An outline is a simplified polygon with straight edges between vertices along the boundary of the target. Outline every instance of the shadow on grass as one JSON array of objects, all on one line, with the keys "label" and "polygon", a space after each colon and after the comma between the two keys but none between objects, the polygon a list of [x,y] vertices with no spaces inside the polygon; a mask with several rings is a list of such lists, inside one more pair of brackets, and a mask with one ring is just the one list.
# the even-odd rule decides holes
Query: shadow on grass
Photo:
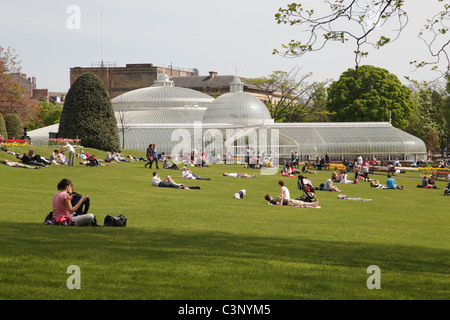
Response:
[{"label": "shadow on grass", "polygon": [[[310,298],[316,294],[318,298],[334,298],[326,294],[327,290],[341,290],[344,298],[347,290],[350,297],[362,289],[347,289],[357,285],[363,287],[368,276],[366,269],[371,265],[378,265],[384,274],[392,277],[395,284],[392,289],[403,291],[395,293],[393,297],[422,298],[448,298],[449,251],[422,247],[393,246],[365,243],[322,241],[307,239],[288,239],[281,237],[259,237],[217,232],[185,232],[170,230],[148,230],[133,228],[89,228],[48,226],[24,223],[2,223],[0,227],[1,240],[0,283],[16,287],[0,294],[2,298],[17,298],[15,293],[24,281],[31,286],[52,287],[46,276],[40,275],[45,270],[52,270],[59,281],[65,283],[65,267],[74,264],[82,266],[90,272],[93,280],[105,283],[110,276],[118,279],[124,290],[132,288],[137,291],[134,298],[205,299],[287,299]],[[97,293],[91,292],[82,298],[120,297],[114,284],[106,285]],[[297,281],[308,281],[308,286],[303,284],[301,292],[307,296],[299,294],[299,285],[292,285]],[[337,288],[322,283],[327,275]],[[148,282],[158,293],[148,294]],[[404,293],[411,286],[417,293]],[[341,274],[335,277],[329,275],[338,270]],[[431,291],[424,297],[417,292]],[[421,278],[426,283],[413,283]]]}]

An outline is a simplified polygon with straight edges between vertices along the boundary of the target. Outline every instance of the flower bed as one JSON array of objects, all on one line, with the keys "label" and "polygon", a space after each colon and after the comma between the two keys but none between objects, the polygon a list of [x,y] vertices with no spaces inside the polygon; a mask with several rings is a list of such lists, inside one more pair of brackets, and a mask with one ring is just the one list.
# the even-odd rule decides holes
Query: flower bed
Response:
[{"label": "flower bed", "polygon": [[27,140],[13,139],[0,139],[0,142],[2,146],[7,147],[23,147],[28,146]]},{"label": "flower bed", "polygon": [[72,145],[75,146],[81,146],[81,139],[60,138],[59,138],[49,138],[48,142],[48,146],[62,147],[63,146],[68,142]]}]

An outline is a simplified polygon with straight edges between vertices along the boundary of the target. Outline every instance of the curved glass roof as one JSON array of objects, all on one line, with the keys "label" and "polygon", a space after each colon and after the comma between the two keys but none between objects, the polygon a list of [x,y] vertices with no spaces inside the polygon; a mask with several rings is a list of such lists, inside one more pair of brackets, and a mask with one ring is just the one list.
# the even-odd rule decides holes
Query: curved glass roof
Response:
[{"label": "curved glass roof", "polygon": [[269,127],[279,129],[280,136],[285,136],[293,140],[298,146],[298,152],[302,154],[314,156],[319,155],[323,155],[327,152],[331,155],[387,155],[426,154],[426,147],[424,142],[420,139],[414,136],[392,126],[389,122],[373,123],[296,123],[274,124]]},{"label": "curved glass roof", "polygon": [[206,108],[187,108],[169,109],[159,108],[159,109],[132,111],[131,112],[125,111],[121,115],[119,111],[115,113],[118,123],[121,124],[121,116],[123,120],[122,122],[127,126],[139,125],[137,126],[147,125],[151,126],[155,124],[192,124],[196,121],[201,121]]},{"label": "curved glass roof", "polygon": [[220,123],[241,124],[255,122],[259,122],[265,120],[271,120],[270,113],[265,105],[257,98],[249,94],[242,92],[230,92],[220,96],[209,106],[204,114],[203,119],[204,123]]},{"label": "curved glass roof", "polygon": [[153,86],[151,87],[137,89],[118,96],[111,100],[113,107],[116,111],[121,108],[125,108],[131,110],[159,108],[183,108],[187,106],[192,107],[207,107],[215,99],[201,92],[189,89],[183,88],[163,86]]}]

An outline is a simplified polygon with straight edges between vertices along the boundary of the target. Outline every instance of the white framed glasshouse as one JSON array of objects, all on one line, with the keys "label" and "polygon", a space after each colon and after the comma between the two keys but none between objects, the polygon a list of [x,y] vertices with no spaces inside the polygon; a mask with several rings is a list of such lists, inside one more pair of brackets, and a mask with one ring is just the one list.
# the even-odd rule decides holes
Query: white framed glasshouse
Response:
[{"label": "white framed glasshouse", "polygon": [[[165,74],[162,74],[153,86],[130,91],[111,100],[116,115],[121,143],[125,140],[124,148],[145,151],[149,144],[156,144],[158,151],[172,156],[190,153],[190,149],[220,154],[224,156],[229,153],[236,155],[242,154],[251,145],[254,154],[276,154],[281,158],[288,158],[293,150],[298,152],[302,160],[313,160],[317,156],[328,154],[332,160],[341,160],[358,156],[375,157],[380,160],[411,160],[426,159],[427,151],[424,142],[416,137],[392,126],[389,122],[301,123],[275,123],[271,118],[266,106],[258,99],[250,94],[243,92],[243,84],[237,76],[230,84],[230,92],[222,95],[215,99],[201,92],[189,89],[175,87]],[[47,131],[43,128],[28,132],[34,144],[44,144],[48,139],[48,132],[58,132],[55,125]]]}]

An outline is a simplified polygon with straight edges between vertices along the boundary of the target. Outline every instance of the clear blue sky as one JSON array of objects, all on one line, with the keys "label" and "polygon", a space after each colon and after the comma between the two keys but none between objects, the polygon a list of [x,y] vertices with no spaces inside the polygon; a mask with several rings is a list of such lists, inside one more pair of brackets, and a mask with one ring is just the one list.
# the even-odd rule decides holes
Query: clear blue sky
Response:
[{"label": "clear blue sky", "polygon": [[[85,67],[101,60],[103,42],[103,61],[115,62],[118,67],[131,63],[152,63],[157,66],[167,66],[171,64],[175,67],[198,69],[201,75],[205,75],[210,71],[216,71],[220,74],[236,74],[245,77],[267,76],[274,70],[288,71],[295,67],[300,67],[300,74],[313,73],[311,80],[322,81],[328,79],[337,80],[342,72],[354,66],[353,46],[334,45],[300,58],[286,58],[272,54],[273,48],[281,49],[281,44],[300,37],[299,28],[276,24],[274,16],[279,8],[293,1],[249,0],[173,0],[169,1],[137,0],[124,1],[110,0],[71,0],[45,1],[17,0],[3,2],[0,9],[0,46],[14,48],[21,61],[22,72],[37,78],[37,88],[47,88],[51,91],[68,91],[70,67]],[[394,43],[380,50],[372,50],[362,64],[370,64],[388,69],[402,80],[405,75],[421,81],[433,79],[437,74],[427,70],[414,72],[408,61],[427,59],[427,49],[417,36],[426,19],[431,17],[443,5],[434,0],[408,0],[405,7],[410,17],[410,21],[401,38]],[[301,2],[307,7],[312,7],[320,1],[309,0]],[[75,14],[70,5],[79,8],[79,20],[75,19]]]}]

